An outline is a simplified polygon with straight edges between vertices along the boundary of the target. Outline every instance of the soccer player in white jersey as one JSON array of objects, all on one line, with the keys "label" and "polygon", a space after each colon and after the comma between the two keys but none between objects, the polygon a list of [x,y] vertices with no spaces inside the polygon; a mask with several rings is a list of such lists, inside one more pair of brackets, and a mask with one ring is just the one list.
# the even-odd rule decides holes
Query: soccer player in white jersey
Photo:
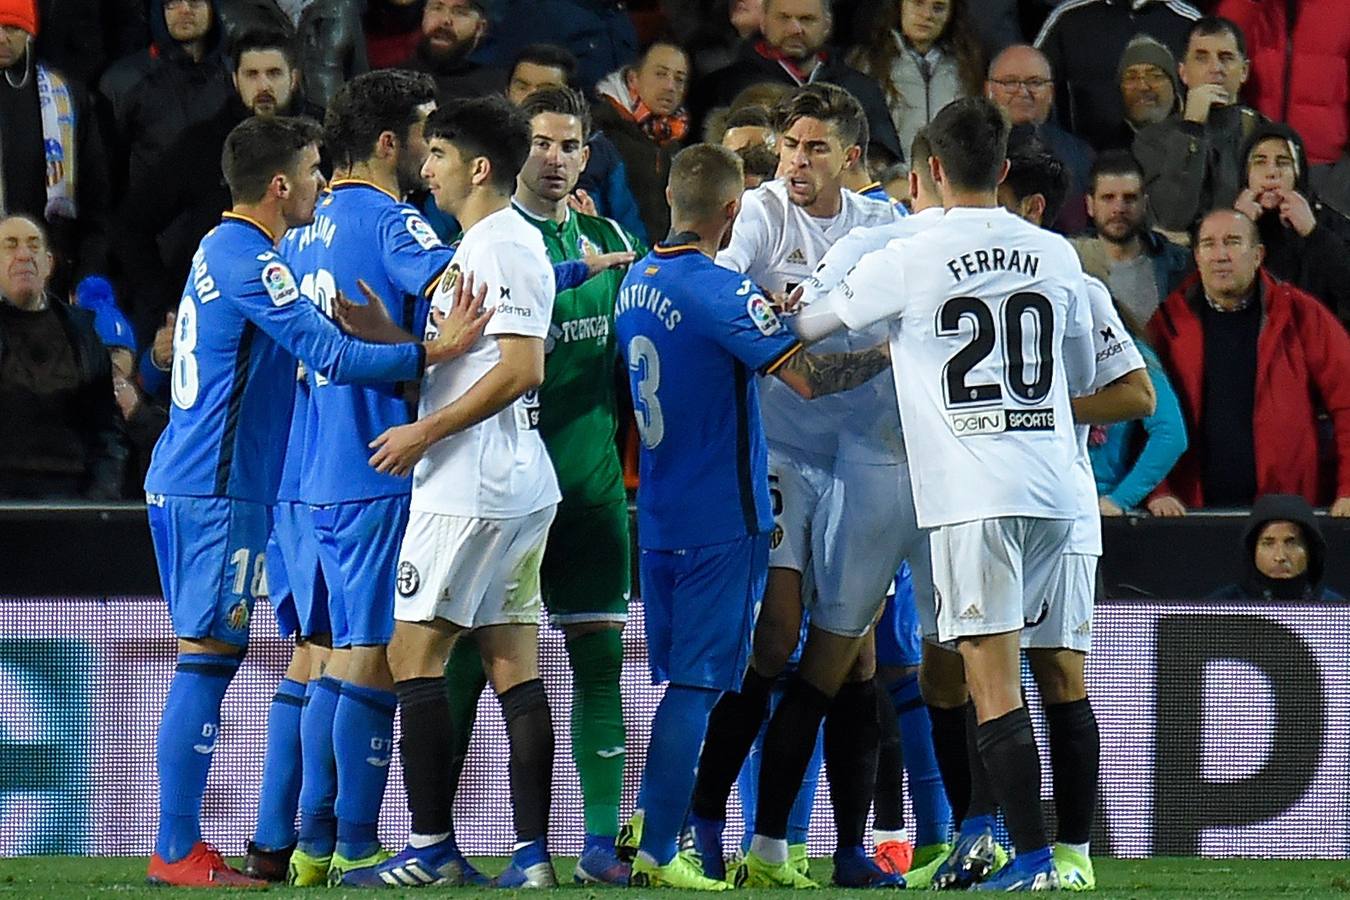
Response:
[{"label": "soccer player in white jersey", "polygon": [[[1058,833],[1053,854],[1062,889],[1092,890],[1096,882],[1087,846],[1098,796],[1099,734],[1084,680],[1085,659],[1090,646],[1098,560],[1102,551],[1098,499],[1086,445],[1089,426],[1143,418],[1153,413],[1156,397],[1142,357],[1116,311],[1108,288],[1096,278],[1086,276],[1092,315],[1096,370],[1087,392],[1072,401],[1080,445],[1076,468],[1079,506],[1059,583],[1044,619],[1022,631],[1022,642],[1045,708]],[[998,190],[1002,206],[1040,227],[1055,220],[1069,184],[1064,165],[1034,137],[1020,146],[1010,145],[1010,173]]]},{"label": "soccer player in white jersey", "polygon": [[[738,693],[724,695],[710,717],[709,734],[701,758],[691,817],[705,862],[721,856],[720,833],[730,789],[762,724],[771,688],[799,641],[803,581],[813,582],[823,602],[843,594],[842,573],[826,573],[812,565],[813,542],[826,534],[825,497],[833,482],[841,412],[852,408],[852,394],[869,392],[868,388],[809,402],[770,379],[762,384],[761,408],[769,450],[770,485],[775,497],[775,526],[770,539],[770,568],[764,601],[756,623],[752,661]],[[866,198],[842,187],[846,167],[859,158],[867,120],[858,102],[843,89],[823,83],[804,86],[787,99],[779,111],[780,178],[746,193],[728,246],[717,255],[717,264],[742,272],[768,291],[787,294],[803,282],[832,245],[856,227],[891,223],[903,215],[889,203]],[[799,716],[800,699],[785,693],[791,734],[807,747],[805,758],[788,760],[786,770],[765,749],[757,816],[769,816],[755,827],[785,842],[788,815],[825,711],[844,679],[876,609],[861,612],[832,604],[840,620],[812,619],[813,639],[818,625],[836,632],[848,658],[840,673],[817,678],[806,717]],[[872,789],[860,778],[855,786],[832,785],[832,796],[852,812],[837,817],[841,847],[859,848]],[[870,677],[845,687],[839,710],[868,716],[866,722],[838,721],[840,734],[876,736],[875,684]],[[836,870],[849,884],[889,879],[862,854],[858,872]],[[846,741],[849,756],[875,754],[876,741]],[[830,771],[866,772],[867,766],[835,758]],[[848,340],[840,336],[820,349],[847,350]],[[879,605],[885,592],[885,582],[870,599]],[[788,880],[786,860],[774,858]]]},{"label": "soccer player in white jersey", "polygon": [[411,513],[399,560],[394,636],[388,652],[401,706],[403,768],[412,822],[409,846],[385,863],[347,876],[343,884],[416,886],[456,876],[452,834],[452,719],[442,673],[456,635],[473,630],[506,722],[510,746],[510,776],[517,848],[509,867],[496,881],[501,887],[550,886],[557,884],[546,845],[554,743],[548,700],[538,673],[537,634],[541,605],[539,570],[548,531],[560,496],[555,473],[538,430],[536,391],[544,376],[544,349],[556,287],[553,272],[540,233],[509,207],[517,175],[529,152],[530,124],[516,108],[496,97],[453,102],[429,117],[425,129],[430,154],[422,170],[439,206],[466,226],[466,234],[432,301],[445,308],[466,288],[485,292],[494,313],[480,341],[454,365],[429,369],[423,380],[417,422],[389,429],[373,442],[372,467],[397,474],[413,471]]},{"label": "soccer player in white jersey", "polygon": [[941,222],[865,257],[823,303],[806,308],[793,326],[808,339],[844,326],[859,329],[883,321],[889,324],[895,375],[919,526],[930,529],[939,640],[958,642],[979,721],[977,747],[1005,814],[1018,857],[981,888],[1008,890],[1053,889],[1058,883],[1040,804],[1040,762],[1020,686],[1020,633],[1025,623],[1045,615],[1078,508],[1073,473],[1078,450],[1069,398],[1090,384],[1094,368],[1087,290],[1075,252],[1064,239],[1031,226],[997,207],[996,188],[1005,173],[1008,124],[996,106],[982,98],[966,98],[944,108],[929,125],[930,169],[947,209]]}]

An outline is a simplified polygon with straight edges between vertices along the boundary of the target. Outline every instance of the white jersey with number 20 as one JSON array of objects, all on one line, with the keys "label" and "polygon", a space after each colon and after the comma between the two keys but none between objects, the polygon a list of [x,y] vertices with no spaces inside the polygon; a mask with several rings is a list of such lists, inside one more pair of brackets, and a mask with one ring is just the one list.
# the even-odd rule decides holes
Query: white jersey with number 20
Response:
[{"label": "white jersey with number 20", "polygon": [[[1064,354],[1066,339],[1076,341],[1075,351],[1090,339],[1092,321],[1083,272],[1076,253],[1064,238],[1034,226],[1001,209],[957,207],[928,229],[864,257],[829,297],[831,307],[848,328],[858,330],[880,321],[890,321],[892,359],[919,524],[926,528],[1005,516],[1074,519],[1080,502],[1072,476],[1077,451]],[[1078,378],[1091,378],[1092,371],[1080,372],[1082,362],[1074,367]]]}]

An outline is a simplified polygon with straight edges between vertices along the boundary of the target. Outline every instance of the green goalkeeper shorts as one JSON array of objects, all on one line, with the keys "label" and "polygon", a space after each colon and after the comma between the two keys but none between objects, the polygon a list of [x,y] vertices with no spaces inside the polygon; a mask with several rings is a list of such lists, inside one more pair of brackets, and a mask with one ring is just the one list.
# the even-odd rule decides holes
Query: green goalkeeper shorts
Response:
[{"label": "green goalkeeper shorts", "polygon": [[550,531],[541,570],[544,602],[553,626],[595,622],[625,622],[631,586],[631,553],[628,506],[625,499],[603,506],[575,509],[561,504]]}]

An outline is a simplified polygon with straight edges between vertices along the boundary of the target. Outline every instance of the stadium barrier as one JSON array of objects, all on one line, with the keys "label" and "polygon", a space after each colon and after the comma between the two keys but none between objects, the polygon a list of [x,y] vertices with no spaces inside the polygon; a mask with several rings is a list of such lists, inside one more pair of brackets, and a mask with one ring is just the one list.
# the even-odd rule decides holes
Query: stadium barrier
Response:
[{"label": "stadium barrier", "polygon": [[[1128,857],[1165,855],[1350,857],[1350,604],[1244,603],[1134,599],[1101,602],[1087,675],[1102,731],[1102,798],[1093,852]],[[108,584],[123,585],[149,562],[134,551],[144,512],[117,508],[10,508],[0,514],[0,661],[0,854],[146,854],[152,844],[156,810],[154,744],[159,712],[172,672],[174,646],[164,605],[153,589],[131,594],[69,589],[109,571]],[[253,621],[253,646],[226,698],[221,733],[204,809],[206,835],[228,852],[240,852],[253,827],[270,699],[288,655],[267,605],[258,604]],[[505,732],[495,700],[484,697],[457,808],[460,839],[469,853],[507,854],[512,846]],[[561,635],[545,629],[541,653],[558,739],[551,845],[558,854],[578,852],[582,835],[580,794],[568,748],[570,685]],[[623,811],[631,810],[658,691],[646,679],[640,603],[633,603],[625,636],[624,698],[629,737]],[[394,766],[382,823],[383,839],[397,845],[407,831],[400,772]],[[810,833],[813,854],[832,850],[832,825],[827,793],[822,787]],[[1169,553],[1153,562],[1197,567],[1178,530],[1171,531]],[[1032,690],[1033,718],[1043,738],[1043,720]],[[740,833],[734,798],[729,836]],[[99,569],[120,558],[121,572]],[[1127,527],[1145,535],[1143,522]]]}]

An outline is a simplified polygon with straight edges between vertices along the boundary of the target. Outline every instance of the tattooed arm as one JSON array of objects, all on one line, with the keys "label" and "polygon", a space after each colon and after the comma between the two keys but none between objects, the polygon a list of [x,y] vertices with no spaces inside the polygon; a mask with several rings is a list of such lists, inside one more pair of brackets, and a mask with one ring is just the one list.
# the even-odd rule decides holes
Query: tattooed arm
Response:
[{"label": "tattooed arm", "polygon": [[889,345],[884,342],[868,349],[854,352],[815,354],[803,348],[794,353],[773,373],[802,397],[810,399],[858,387],[888,368],[890,364]]}]

